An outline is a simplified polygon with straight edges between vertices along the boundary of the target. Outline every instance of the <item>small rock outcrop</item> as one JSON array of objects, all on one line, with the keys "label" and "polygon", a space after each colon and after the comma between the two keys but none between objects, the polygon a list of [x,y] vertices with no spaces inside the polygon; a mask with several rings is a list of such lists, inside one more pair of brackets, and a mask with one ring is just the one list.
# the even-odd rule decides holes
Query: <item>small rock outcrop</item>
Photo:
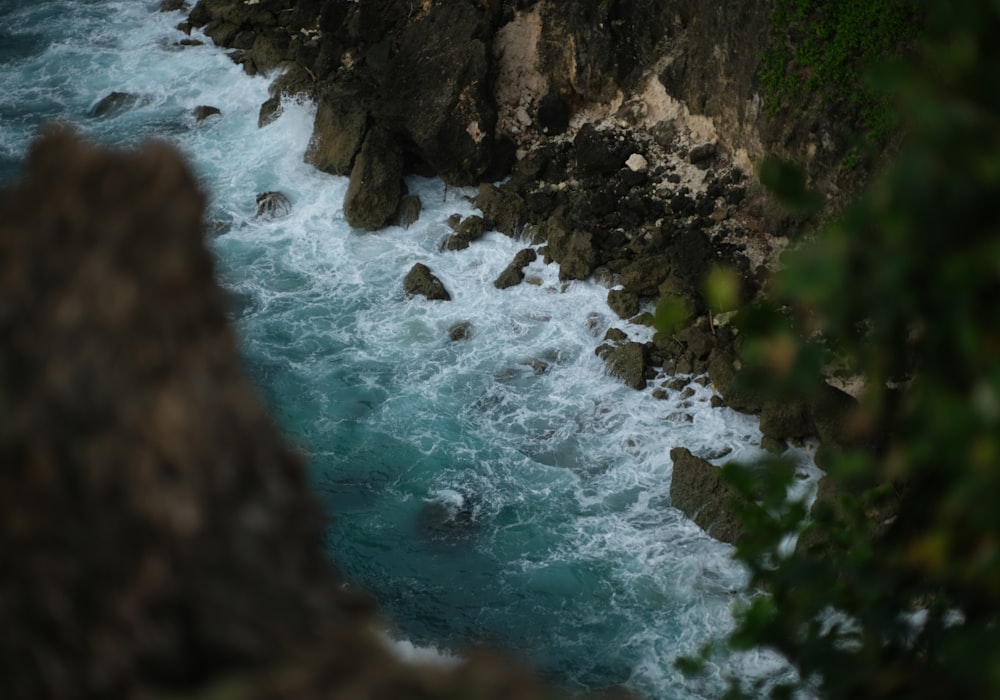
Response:
[{"label": "small rock outcrop", "polygon": [[736,516],[732,504],[743,498],[722,478],[719,468],[693,454],[686,448],[679,447],[671,450],[670,455],[673,462],[670,490],[671,503],[715,539],[735,544],[743,534],[743,526]]},{"label": "small rock outcrop", "polygon": [[[468,247],[471,243],[484,235],[487,229],[486,223],[483,217],[478,215],[473,215],[460,220],[456,223],[450,220],[449,224],[455,233],[444,240],[442,250],[462,250]],[[458,215],[454,215],[456,220]]]},{"label": "small rock outcrop", "polygon": [[98,101],[88,112],[88,116],[92,118],[106,118],[116,116],[130,109],[138,104],[139,100],[139,96],[132,93],[113,91]]},{"label": "small rock outcrop", "polygon": [[623,343],[610,342],[604,343],[595,350],[596,354],[604,360],[608,374],[617,378],[633,389],[640,390],[645,388],[647,384],[647,367],[645,347],[642,343],[628,341]]},{"label": "small rock outcrop", "polygon": [[213,116],[222,114],[220,109],[216,107],[207,105],[199,105],[192,110],[192,114],[197,122],[201,122],[210,117]]},{"label": "small rock outcrop", "polygon": [[290,200],[284,193],[276,191],[270,191],[257,194],[256,199],[257,208],[255,218],[262,219],[270,219],[283,217],[289,215],[292,210],[292,205]]},{"label": "small rock outcrop", "polygon": [[355,228],[378,230],[390,221],[397,210],[403,191],[403,156],[396,143],[383,129],[373,128],[368,131],[360,151],[354,161],[347,192],[345,196],[343,210],[348,223]]},{"label": "small rock outcrop", "polygon": [[423,296],[430,300],[440,300],[447,301],[451,300],[451,296],[440,279],[435,276],[427,266],[421,263],[417,263],[411,269],[404,279],[404,293],[409,296]]},{"label": "small rock outcrop", "polygon": [[529,247],[518,252],[511,263],[498,277],[494,282],[494,286],[498,289],[505,289],[520,284],[524,278],[524,274],[523,269],[537,259],[537,252]]}]

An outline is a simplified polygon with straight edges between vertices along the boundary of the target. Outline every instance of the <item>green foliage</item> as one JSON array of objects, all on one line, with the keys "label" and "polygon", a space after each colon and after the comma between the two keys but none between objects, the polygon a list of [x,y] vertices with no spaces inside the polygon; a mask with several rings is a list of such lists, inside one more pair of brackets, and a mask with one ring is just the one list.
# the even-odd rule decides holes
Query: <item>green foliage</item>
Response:
[{"label": "green foliage", "polygon": [[[894,163],[832,224],[790,256],[776,283],[772,306],[744,313],[749,363],[769,367],[774,385],[801,393],[807,377],[818,388],[817,365],[833,359],[865,377],[866,387],[859,408],[844,427],[852,439],[824,460],[829,489],[806,519],[800,505],[784,503],[779,497],[790,478],[787,467],[763,466],[765,477],[750,483],[735,470],[733,484],[759,502],[745,513],[749,534],[736,553],[751,569],[754,586],[765,592],[740,613],[730,643],[737,648],[768,647],[787,657],[805,684],[827,698],[1000,698],[1000,227],[1000,2],[970,1],[931,12],[919,63],[894,73],[889,83],[906,119],[907,139]],[[817,11],[817,2],[783,0],[776,5],[799,19]],[[814,27],[815,36],[840,48],[840,25]],[[802,532],[795,553],[783,557],[778,546],[789,533]],[[876,53],[887,47],[877,35],[865,44]],[[861,13],[861,3],[838,4]]]},{"label": "green foliage", "polygon": [[657,331],[666,334],[672,334],[682,328],[691,316],[691,312],[688,303],[683,297],[675,296],[665,296],[658,303],[654,313],[653,326]]},{"label": "green foliage", "polygon": [[870,68],[887,58],[897,55],[913,40],[916,14],[912,0],[774,0],[771,21],[771,42],[763,57],[761,80],[765,91],[767,108],[773,114],[784,108],[801,106],[809,95],[819,94],[827,106],[842,105],[874,140],[882,139],[896,128],[894,112],[877,82],[871,82]]}]

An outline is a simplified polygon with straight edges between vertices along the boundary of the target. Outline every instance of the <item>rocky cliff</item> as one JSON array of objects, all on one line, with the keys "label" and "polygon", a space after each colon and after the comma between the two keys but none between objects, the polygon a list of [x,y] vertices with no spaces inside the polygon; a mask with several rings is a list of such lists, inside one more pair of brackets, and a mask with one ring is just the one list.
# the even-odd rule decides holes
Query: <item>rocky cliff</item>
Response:
[{"label": "rocky cliff", "polygon": [[[703,0],[580,0],[569,4],[552,0],[327,0],[199,0],[182,29],[202,28],[251,73],[273,74],[272,97],[261,108],[261,125],[274,118],[289,95],[305,93],[318,102],[314,131],[304,159],[322,171],[351,177],[343,209],[350,224],[366,230],[405,220],[405,173],[437,174],[449,183],[480,186],[476,202],[483,216],[456,223],[445,251],[467,247],[486,227],[526,240],[548,262],[558,263],[563,280],[591,278],[609,287],[608,306],[622,318],[649,324],[639,309],[660,298],[678,299],[690,322],[643,345],[616,330],[597,350],[611,373],[637,389],[664,390],[673,374],[708,373],[724,402],[740,410],[761,411],[761,402],[740,394],[738,338],[708,311],[704,281],[715,271],[733,280],[735,300],[746,301],[760,293],[783,246],[786,225],[757,182],[755,165],[768,153],[806,161],[814,184],[831,196],[845,139],[834,119],[805,97],[803,112],[771,115],[765,110],[759,77],[762,59],[771,37],[771,2],[761,0],[728,7]],[[766,432],[778,449],[787,437],[802,438],[800,427],[781,425]],[[497,283],[502,289],[522,281],[515,272]]]}]

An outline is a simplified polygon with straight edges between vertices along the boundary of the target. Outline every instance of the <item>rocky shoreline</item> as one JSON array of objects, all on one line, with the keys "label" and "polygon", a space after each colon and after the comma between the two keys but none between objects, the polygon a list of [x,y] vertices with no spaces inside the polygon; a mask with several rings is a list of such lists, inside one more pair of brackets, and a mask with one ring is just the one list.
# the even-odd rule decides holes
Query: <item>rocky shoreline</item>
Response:
[{"label": "rocky shoreline", "polygon": [[[652,315],[639,312],[664,297],[684,300],[691,320],[677,332],[657,333],[649,343],[634,342],[622,329],[612,329],[595,352],[605,360],[608,372],[632,387],[664,397],[674,375],[706,375],[726,406],[760,415],[765,447],[780,452],[787,441],[815,436],[832,448],[843,442],[836,427],[854,400],[834,387],[812,405],[768,404],[740,389],[738,337],[704,305],[704,279],[713,269],[725,270],[737,280],[740,301],[751,301],[763,288],[787,240],[788,221],[773,208],[756,179],[752,164],[767,152],[807,153],[814,181],[829,194],[837,188],[824,166],[835,160],[839,147],[835,127],[817,118],[804,132],[798,122],[763,114],[756,74],[767,31],[766,8],[757,4],[723,16],[704,0],[680,0],[667,9],[655,3],[579,2],[568,8],[551,0],[422,1],[200,0],[178,27],[187,32],[199,27],[249,73],[273,76],[270,99],[260,106],[259,125],[264,126],[279,115],[283,101],[305,95],[318,104],[313,134],[303,159],[322,171],[351,178],[343,206],[349,224],[364,230],[411,223],[420,213],[420,201],[405,191],[405,174],[436,175],[449,184],[479,187],[474,202],[483,215],[449,222],[454,232],[444,243],[442,253],[464,248],[489,229],[523,240],[526,246],[496,280],[498,290],[523,282],[522,268],[536,255],[559,266],[561,280],[592,279],[608,288],[608,307],[621,319],[650,325]],[[445,300],[448,293],[425,266],[407,276],[407,291]],[[703,489],[689,516],[714,497]],[[164,0],[162,11],[182,9],[183,3]],[[684,470],[691,460],[674,458],[674,470]]]}]

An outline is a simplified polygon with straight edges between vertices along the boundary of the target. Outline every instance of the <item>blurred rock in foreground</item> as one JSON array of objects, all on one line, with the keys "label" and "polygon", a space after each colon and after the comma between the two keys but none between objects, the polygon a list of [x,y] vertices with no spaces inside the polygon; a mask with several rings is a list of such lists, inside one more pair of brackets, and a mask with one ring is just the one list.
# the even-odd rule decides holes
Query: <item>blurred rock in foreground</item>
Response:
[{"label": "blurred rock in foreground", "polygon": [[322,552],[323,516],[308,492],[301,460],[282,440],[240,369],[234,337],[202,233],[204,198],[180,156],[168,146],[152,144],[135,153],[108,152],[86,144],[67,131],[53,131],[30,151],[22,183],[0,193],[0,697],[10,700],[34,698],[217,697],[535,697],[541,690],[492,659],[474,662],[449,671],[400,665],[371,630],[371,603],[344,588]]}]

